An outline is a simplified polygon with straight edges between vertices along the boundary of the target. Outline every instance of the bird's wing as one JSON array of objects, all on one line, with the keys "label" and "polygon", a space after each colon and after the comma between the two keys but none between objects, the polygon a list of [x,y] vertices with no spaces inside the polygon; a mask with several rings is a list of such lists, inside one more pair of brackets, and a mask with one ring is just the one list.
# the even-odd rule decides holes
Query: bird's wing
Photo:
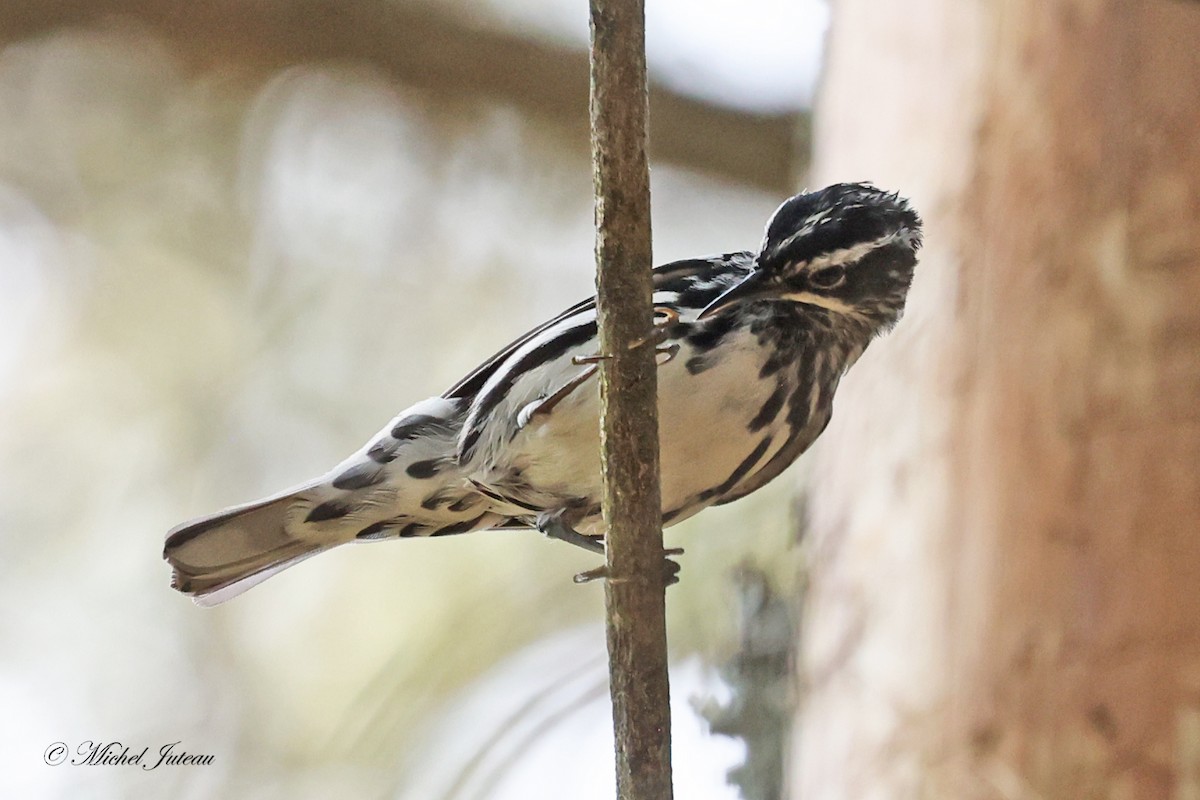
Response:
[{"label": "bird's wing", "polygon": [[[446,397],[467,402],[469,407],[458,445],[459,464],[469,463],[481,442],[490,442],[493,447],[501,447],[500,432],[492,427],[500,418],[520,428],[523,416],[534,409],[531,405],[548,401],[553,405],[561,390],[570,391],[581,381],[581,368],[569,359],[570,354],[595,356],[597,327],[595,298],[590,298],[573,306],[503,349],[448,392]],[[653,273],[655,303],[676,309],[682,305],[697,310],[724,289],[731,276],[749,268],[751,254],[740,253],[674,262],[658,268]],[[527,378],[536,373],[540,377],[532,383]],[[495,436],[484,436],[489,429]]]},{"label": "bird's wing", "polygon": [[468,399],[474,396],[507,358],[519,348],[551,327],[572,316],[596,307],[594,297],[579,302],[542,324],[519,337],[491,356],[445,392],[442,396],[448,399]]},{"label": "bird's wing", "polygon": [[[570,317],[589,312],[594,312],[597,299],[593,296],[577,303],[516,339],[494,354],[441,395],[448,399],[468,399],[473,397],[503,363],[516,351],[531,340]],[[721,261],[731,256],[691,259],[674,262],[655,268],[652,278],[655,291],[681,291],[684,287],[683,282],[692,277],[705,275],[713,271]]]}]

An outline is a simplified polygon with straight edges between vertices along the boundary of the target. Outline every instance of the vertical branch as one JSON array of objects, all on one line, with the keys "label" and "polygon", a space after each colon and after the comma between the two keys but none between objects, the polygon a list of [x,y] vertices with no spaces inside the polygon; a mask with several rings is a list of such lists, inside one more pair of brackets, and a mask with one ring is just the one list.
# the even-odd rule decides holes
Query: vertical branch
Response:
[{"label": "vertical branch", "polygon": [[672,796],[670,757],[670,719],[665,620],[665,582],[659,473],[656,370],[653,345],[634,346],[650,334],[652,323],[651,237],[646,136],[647,102],[643,0],[591,0],[591,115],[596,202],[598,310],[601,352],[610,357],[602,362],[600,386],[604,489],[603,506],[607,532],[607,569],[606,594],[611,693],[613,702],[618,797],[622,800],[666,800]]}]

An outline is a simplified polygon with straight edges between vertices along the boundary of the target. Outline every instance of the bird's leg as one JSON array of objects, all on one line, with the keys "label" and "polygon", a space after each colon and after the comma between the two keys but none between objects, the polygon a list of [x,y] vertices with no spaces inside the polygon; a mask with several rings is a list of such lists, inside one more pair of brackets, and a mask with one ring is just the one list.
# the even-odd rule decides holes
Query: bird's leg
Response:
[{"label": "bird's leg", "polygon": [[[678,343],[660,346],[662,342],[670,336],[671,329],[679,320],[680,314],[672,308],[659,306],[653,309],[656,316],[651,333],[629,345],[627,349],[632,350],[651,344],[655,345],[656,359],[657,366],[661,366],[674,358],[680,348]],[[612,357],[603,353],[572,357],[572,363],[576,365],[596,364]],[[593,373],[588,373],[588,378]]]},{"label": "bird's leg", "polygon": [[[550,395],[531,407],[526,416],[530,418],[548,413],[563,400],[597,373],[599,363],[611,357],[603,354],[572,356],[572,365],[588,367]],[[665,307],[655,307],[655,315],[662,315],[662,319],[655,319],[653,333],[628,346],[630,350],[652,343],[655,343],[656,365],[661,366],[674,358],[681,348],[678,343],[662,346],[658,345],[669,335],[670,328],[679,320],[679,314],[673,309]]]},{"label": "bird's leg", "polygon": [[565,509],[553,512],[546,512],[538,515],[536,523],[537,529],[549,537],[555,538],[593,552],[603,554],[605,550],[602,538],[597,536],[588,536],[577,531],[564,520]]},{"label": "bird's leg", "polygon": [[[553,393],[534,406],[527,416],[531,417],[549,413],[559,403],[595,374],[599,368],[593,364]],[[573,363],[579,365],[587,362],[573,359]]]},{"label": "bird's leg", "polygon": [[665,349],[656,346],[663,342],[670,334],[670,329],[680,320],[680,314],[673,308],[662,306],[656,306],[653,310],[656,318],[653,323],[653,330],[649,335],[631,344],[628,349],[635,349],[653,343],[656,347],[657,352],[665,352]]},{"label": "bird's leg", "polygon": [[[663,571],[664,586],[670,586],[679,582],[679,573],[681,569],[681,565],[669,557],[683,554],[683,548],[670,548],[664,550]],[[608,564],[576,574],[573,579],[575,583],[581,584],[597,580],[606,579],[612,581],[620,581],[629,579],[609,578]]]},{"label": "bird's leg", "polygon": [[[559,539],[595,553],[605,553],[605,548],[602,537],[581,534],[565,521],[565,509],[553,512],[546,512],[539,515],[536,524],[539,531],[552,538]],[[680,555],[684,552],[683,548],[665,549],[663,567],[665,585],[672,585],[678,582],[678,573],[682,567],[676,562],[669,557]],[[608,564],[579,573],[574,578],[574,582],[580,584],[602,579],[621,580],[626,579],[609,579]]]},{"label": "bird's leg", "polygon": [[[652,333],[630,344],[627,349],[632,350],[651,344],[656,345],[656,352],[663,353],[670,352],[671,358],[678,349],[678,346],[666,347],[658,347],[659,344],[669,337],[671,328],[680,320],[680,313],[671,307],[657,306],[653,309],[655,316]],[[610,355],[594,354],[585,356],[576,356],[571,359],[575,365],[592,364],[612,357]]]}]

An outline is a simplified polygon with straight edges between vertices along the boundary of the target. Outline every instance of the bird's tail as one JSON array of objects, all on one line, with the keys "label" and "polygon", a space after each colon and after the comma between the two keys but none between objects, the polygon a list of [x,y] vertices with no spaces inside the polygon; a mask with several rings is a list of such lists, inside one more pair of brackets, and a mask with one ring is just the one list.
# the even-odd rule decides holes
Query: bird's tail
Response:
[{"label": "bird's tail", "polygon": [[462,401],[433,397],[401,413],[366,445],[322,477],[276,495],[184,523],[168,532],[163,555],[173,568],[172,586],[206,606],[226,601],[299,561],[346,542],[454,534],[509,524],[513,518],[493,511],[491,501],[471,488],[455,459],[455,444],[461,425]]},{"label": "bird's tail", "polygon": [[340,543],[338,538],[304,539],[291,532],[303,529],[288,523],[299,507],[310,505],[301,502],[303,489],[232,508],[182,524],[171,530],[166,537],[163,555],[173,568],[172,586],[205,606],[216,605],[234,597],[284,569]]}]

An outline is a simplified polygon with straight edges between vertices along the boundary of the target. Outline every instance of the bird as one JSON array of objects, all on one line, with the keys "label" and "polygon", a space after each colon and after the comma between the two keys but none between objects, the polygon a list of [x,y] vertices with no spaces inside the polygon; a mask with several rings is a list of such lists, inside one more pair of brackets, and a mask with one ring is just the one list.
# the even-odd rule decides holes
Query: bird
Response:
[{"label": "bird", "polygon": [[[661,477],[662,525],[671,526],[710,506],[730,503],[763,487],[807,450],[828,425],[839,381],[873,339],[895,327],[903,312],[922,240],[922,221],[908,200],[867,183],[839,183],[788,198],[771,214],[759,249],[670,262],[653,270]],[[595,297],[580,301],[507,345],[439,396],[426,399],[401,412],[362,447],[323,476],[274,495],[186,522],[167,532],[163,554],[172,569],[172,586],[204,606],[221,603],[302,560],[345,543],[457,534],[488,529],[528,528],[603,553],[602,483],[599,450],[598,335]]]}]

